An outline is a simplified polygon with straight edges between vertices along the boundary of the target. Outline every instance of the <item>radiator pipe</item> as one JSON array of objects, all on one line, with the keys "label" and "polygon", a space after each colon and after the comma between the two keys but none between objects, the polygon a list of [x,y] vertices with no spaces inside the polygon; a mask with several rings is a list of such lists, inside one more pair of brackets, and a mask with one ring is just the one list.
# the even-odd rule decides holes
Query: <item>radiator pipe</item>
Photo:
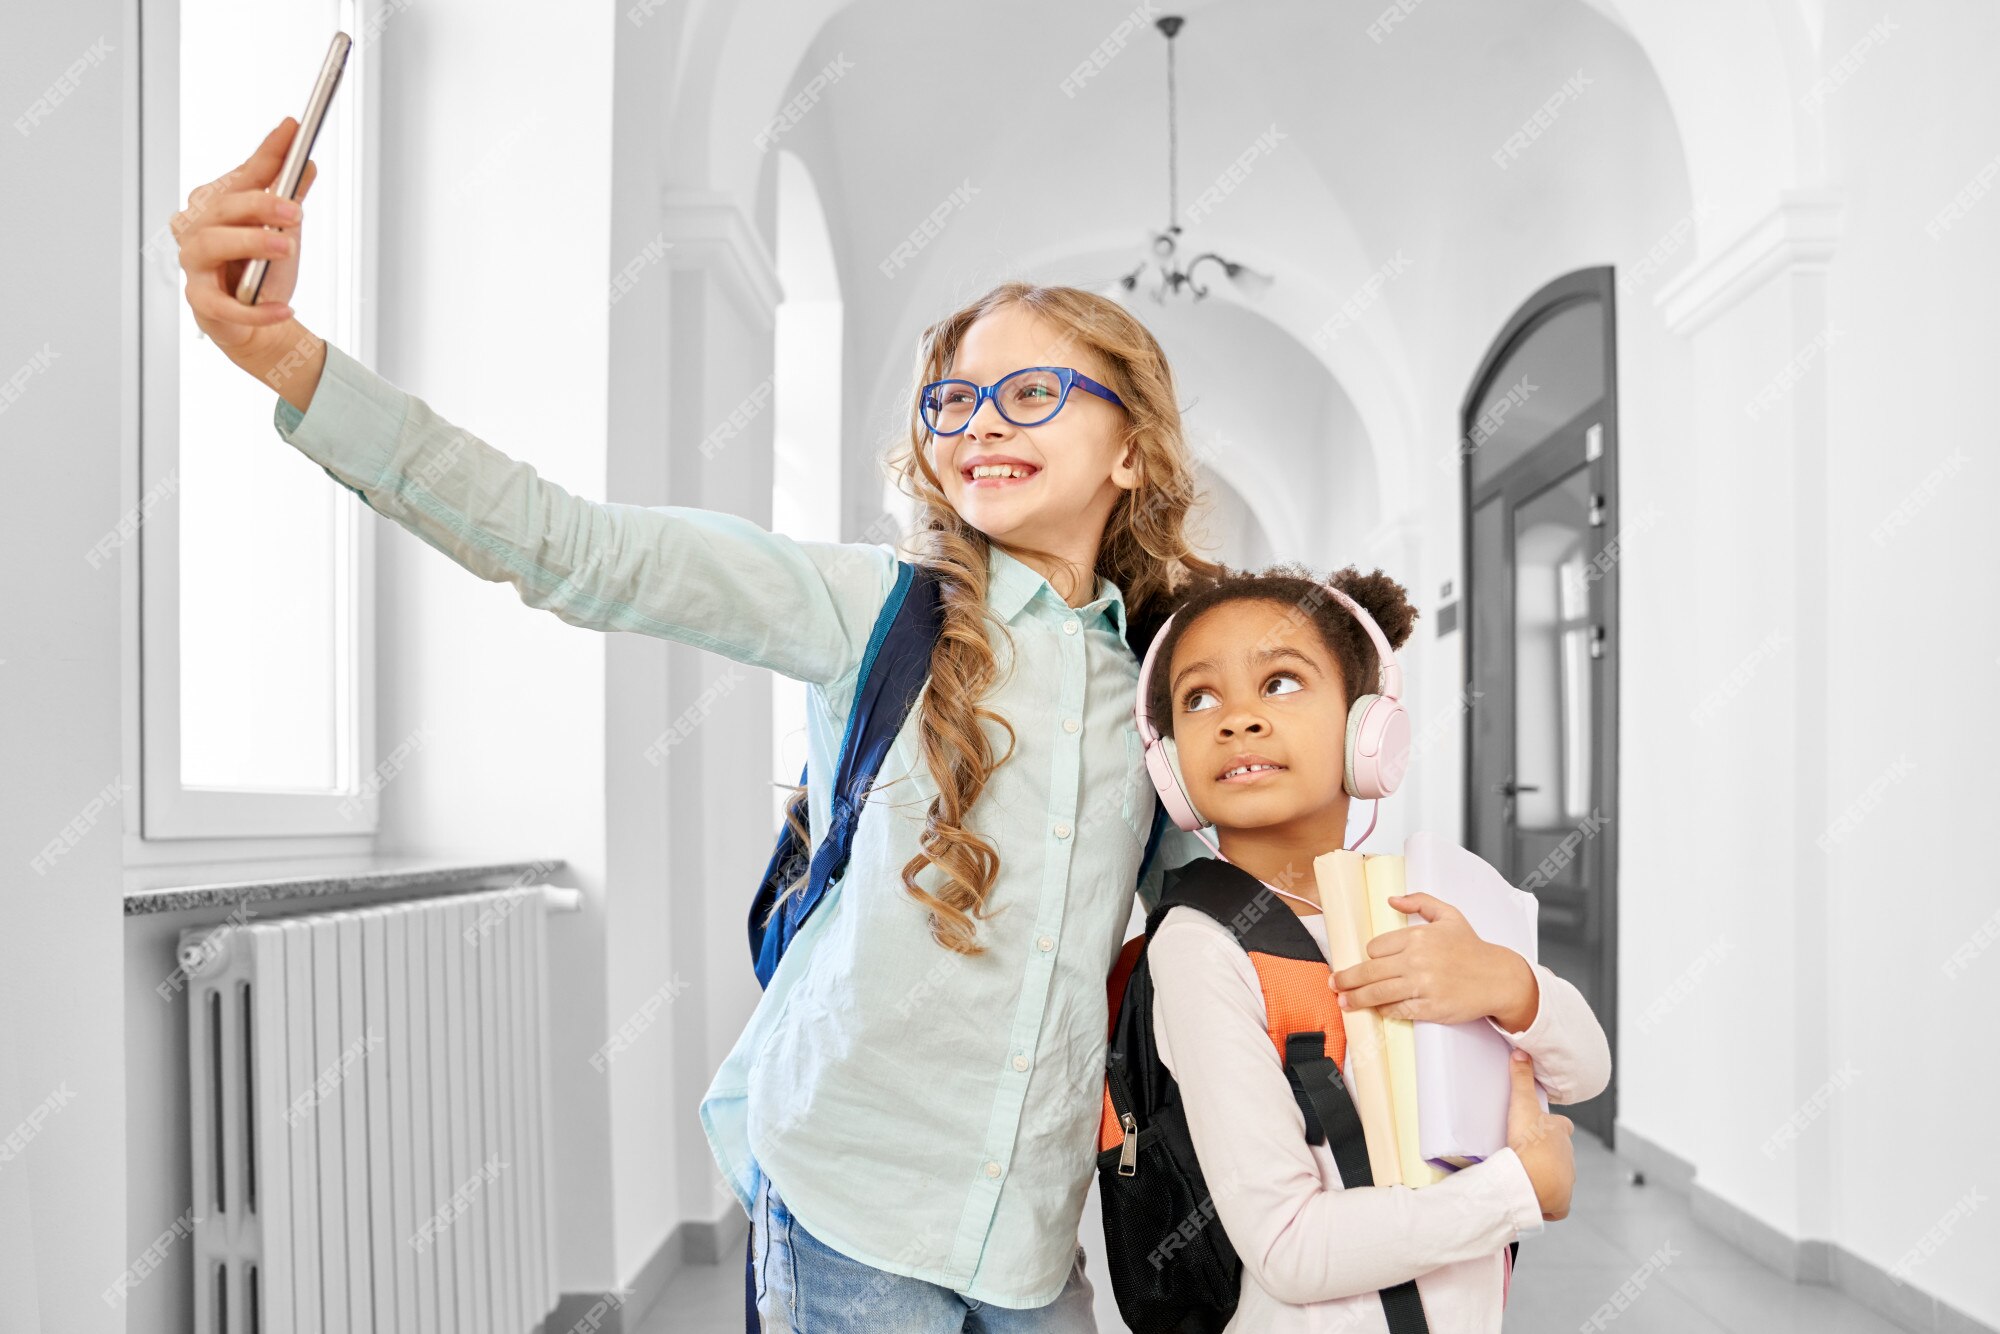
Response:
[{"label": "radiator pipe", "polygon": [[581,890],[544,884],[542,888],[544,899],[545,910],[549,912],[580,912],[584,903],[584,896]]}]

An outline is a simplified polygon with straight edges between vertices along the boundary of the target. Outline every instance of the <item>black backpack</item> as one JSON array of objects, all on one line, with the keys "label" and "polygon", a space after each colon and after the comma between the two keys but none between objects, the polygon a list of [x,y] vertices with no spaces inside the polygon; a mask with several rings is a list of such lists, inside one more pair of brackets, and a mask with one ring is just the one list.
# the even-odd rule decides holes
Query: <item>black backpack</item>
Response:
[{"label": "black backpack", "polygon": [[[1111,1026],[1098,1166],[1109,1273],[1121,1315],[1135,1334],[1219,1334],[1237,1307],[1243,1266],[1218,1219],[1192,1144],[1177,1082],[1159,1058],[1153,1032],[1153,986],[1145,945],[1171,907],[1185,904],[1225,925],[1256,965],[1262,957],[1278,966],[1259,970],[1275,1037],[1282,1039],[1287,1077],[1304,1116],[1308,1143],[1329,1143],[1344,1186],[1373,1185],[1361,1123],[1325,1041],[1339,1015],[1324,954],[1298,917],[1252,875],[1229,863],[1207,857],[1166,872],[1158,905],[1147,915],[1145,934],[1125,944],[1110,980]],[[1427,1323],[1414,1279],[1380,1292],[1391,1334],[1427,1334]]]}]

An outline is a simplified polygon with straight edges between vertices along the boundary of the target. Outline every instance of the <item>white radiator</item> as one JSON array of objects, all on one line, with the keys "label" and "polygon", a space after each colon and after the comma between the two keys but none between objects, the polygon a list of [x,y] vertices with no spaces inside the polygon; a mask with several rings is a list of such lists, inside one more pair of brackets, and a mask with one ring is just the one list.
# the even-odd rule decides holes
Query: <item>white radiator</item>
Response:
[{"label": "white radiator", "polygon": [[196,1334],[428,1334],[432,1331],[527,1334],[556,1303],[549,1146],[546,913],[577,903],[575,892],[537,885],[184,932],[179,956],[189,981]]}]

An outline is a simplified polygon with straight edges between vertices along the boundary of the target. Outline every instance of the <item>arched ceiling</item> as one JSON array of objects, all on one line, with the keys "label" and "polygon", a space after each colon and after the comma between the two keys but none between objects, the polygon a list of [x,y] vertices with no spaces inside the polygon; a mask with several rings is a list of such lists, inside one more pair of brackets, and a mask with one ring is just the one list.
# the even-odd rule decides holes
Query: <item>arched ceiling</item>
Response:
[{"label": "arched ceiling", "polygon": [[[1238,178],[1187,232],[1188,253],[1212,247],[1278,276],[1258,318],[1319,360],[1352,408],[1380,468],[1381,503],[1393,515],[1426,486],[1435,429],[1423,409],[1478,356],[1438,315],[1472,304],[1500,323],[1522,296],[1573,256],[1543,253],[1531,220],[1558,206],[1571,218],[1622,218],[1620,192],[1639,170],[1702,205],[1702,250],[1748,225],[1812,157],[1790,88],[1812,64],[1812,24],[1822,0],[1531,0],[1464,6],[1420,5],[1384,31],[1374,1],[1210,0],[1172,8],[1190,17],[1178,45],[1181,209],[1234,171]],[[789,102],[799,113],[778,140],[808,165],[824,202],[848,312],[848,349],[880,349],[878,362],[851,367],[859,403],[898,400],[912,340],[922,324],[1009,276],[1092,285],[1132,266],[1147,233],[1166,217],[1164,42],[1143,16],[1118,37],[1125,10],[1046,0],[978,7],[895,0],[695,0],[687,7],[668,184],[718,191],[752,206],[772,176],[758,136]],[[1551,121],[1511,153],[1506,142],[1568,85]],[[828,67],[842,71],[806,103],[798,97]],[[904,262],[889,259],[903,242],[921,243]]]}]

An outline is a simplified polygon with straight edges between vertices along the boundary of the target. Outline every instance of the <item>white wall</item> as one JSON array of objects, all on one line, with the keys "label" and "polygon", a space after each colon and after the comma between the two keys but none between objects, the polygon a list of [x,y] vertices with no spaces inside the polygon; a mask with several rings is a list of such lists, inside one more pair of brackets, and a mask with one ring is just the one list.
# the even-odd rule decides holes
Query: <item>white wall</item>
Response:
[{"label": "white wall", "polygon": [[[454,421],[579,495],[607,495],[607,372],[613,45],[612,14],[516,1],[498,6],[446,0],[397,14],[379,38],[383,94],[378,371]],[[567,858],[590,903],[584,918],[556,923],[552,968],[561,979],[552,1014],[559,1276],[565,1290],[601,1289],[613,1284],[607,1081],[582,1063],[607,1032],[605,942],[621,886],[608,879],[606,640],[525,610],[511,586],[482,583],[393,525],[379,525],[379,731],[384,745],[426,728],[421,762],[399,776],[382,825],[383,847],[413,853]]]},{"label": "white wall", "polygon": [[[1883,16],[1882,6],[1828,0],[1817,39],[1796,5],[1539,0],[1519,11],[1428,12],[1378,49],[1310,7],[1210,5],[1210,92],[1243,105],[1182,145],[1222,162],[1275,114],[1295,137],[1259,171],[1230,226],[1280,280],[1264,319],[1299,345],[1399,246],[1416,262],[1328,349],[1320,434],[1342,434],[1330,404],[1352,403],[1354,440],[1376,460],[1384,523],[1354,538],[1433,610],[1440,581],[1459,578],[1457,481],[1445,468],[1459,395],[1499,323],[1542,281],[1588,263],[1634,268],[1677,222],[1714,197],[1695,241],[1619,303],[1625,518],[1657,517],[1623,544],[1622,1124],[1695,1163],[1703,1186],[1791,1236],[1830,1239],[1887,1268],[1912,1251],[1966,1191],[2000,1075],[1963,1055],[1990,1041],[2000,999],[1991,878],[1974,858],[2000,651],[1993,474],[1973,399],[2000,347],[1981,295],[1994,287],[2000,206],[1987,197],[1936,240],[1924,228],[1992,157],[1994,15],[1918,0],[1887,6],[1898,27],[1813,114],[1798,99]],[[398,12],[386,30],[381,370],[449,416],[583,495],[770,512],[768,414],[717,464],[694,447],[770,373],[770,258],[743,219],[762,158],[749,137],[817,68],[899,13],[855,10],[815,45],[819,8],[776,30],[768,6],[666,5],[647,16],[447,0]],[[628,1281],[677,1224],[738,1215],[715,1185],[694,1105],[753,1003],[740,913],[768,840],[769,697],[753,678],[664,765],[642,754],[724,670],[720,661],[635,636],[579,636],[384,525],[380,557],[382,742],[428,727],[434,737],[395,785],[385,843],[411,852],[568,856],[592,906],[557,930],[561,1284],[576,1292]],[[134,414],[116,379],[135,347],[128,313],[139,237],[130,183],[107,171],[133,124],[129,7],[77,0],[0,46],[9,87],[42,88],[102,36],[115,51],[33,134],[0,136],[13,195],[64,206],[10,216],[1,378],[47,343],[61,355],[0,416],[0,468],[17,505],[0,532],[12,555],[0,631],[7,853],[0,1000],[37,1020],[13,1030],[14,1104],[76,1091],[0,1179],[0,1235],[32,1205],[34,1254],[0,1248],[0,1286],[85,1331],[126,1326],[97,1295],[170,1220],[181,1164],[145,1111],[175,1057],[154,1041],[130,1046],[120,986],[147,973],[123,950],[115,815],[41,875],[18,870],[119,771],[119,592],[78,556],[133,502]],[[916,323],[948,307],[968,276],[1114,254],[1116,238],[1156,221],[1157,153],[1100,158],[1105,183],[1068,211],[967,210],[896,280],[872,268],[950,186],[867,159],[877,114],[914,136],[907,84],[883,63],[836,86],[785,141],[815,170],[847,293],[847,405],[848,525],[872,505],[875,462]],[[1652,303],[1689,292],[1674,270],[1730,271],[1730,244],[1798,184],[1838,191],[1841,225],[1824,280],[1802,262],[1699,323]],[[1992,1209],[1975,1210],[1912,1270],[1913,1281],[1983,1320],[2000,1321],[1987,1258],[2000,1241]],[[1157,106],[1157,55],[1125,56],[1079,100],[1053,96],[1052,126]],[[1457,829],[1459,736],[1447,725],[1424,752],[1397,820]],[[1579,64],[1599,83],[1506,173],[1485,154]],[[1408,656],[1418,717],[1456,712],[1459,642],[1422,627]],[[688,986],[653,1033],[598,1075],[586,1059],[649,995],[676,978]],[[1751,420],[1743,406],[1831,321],[1841,336],[1774,410]],[[1274,52],[1330,52],[1312,82],[1258,76],[1252,98],[1215,76]],[[1688,716],[1774,630],[1792,635],[1702,727]],[[1769,1137],[1849,1061],[1858,1072],[1789,1148],[1766,1154]],[[1637,1021],[1725,933],[1736,945],[1654,1026]],[[1910,761],[1828,856],[1817,838],[1901,758]],[[607,280],[663,233],[676,245],[612,306]],[[1935,1173],[1898,1171],[1898,1134],[1957,1149]],[[175,1279],[145,1288],[145,1328],[174,1329]],[[1947,463],[1952,470],[1905,528],[1870,535]],[[1086,52],[1108,23],[1051,13]],[[1765,1044],[1717,1040],[1745,1012]]]},{"label": "white wall", "polygon": [[[395,12],[375,38],[383,89],[378,370],[452,419],[581,495],[609,494],[607,351],[612,313],[638,310],[645,284],[610,304],[613,16],[526,3],[501,6],[442,3]],[[664,824],[658,806],[635,815],[608,794],[642,794],[642,782],[621,783],[605,740],[616,718],[607,699],[609,641],[525,611],[511,587],[476,581],[392,524],[378,526],[378,742],[391,746],[422,728],[426,741],[384,800],[381,852],[486,860],[563,856],[590,906],[552,929],[554,1080],[558,1278],[565,1291],[605,1290],[620,1281],[620,1254],[649,1255],[678,1215],[663,1209],[647,1241],[616,1245],[611,1102],[621,1094],[665,1116],[666,1093],[645,1086],[646,1051],[600,1075],[586,1063],[609,1030],[607,992],[630,978],[629,955],[659,947],[659,933],[631,932],[629,953],[613,956],[606,920],[662,900]],[[118,1254],[138,1254],[186,1205],[185,1053],[178,1010],[168,1013],[150,991],[182,918],[140,919],[120,932],[115,869],[104,881],[105,927],[123,947],[128,1028],[111,1026],[78,1049],[126,1051],[123,1071],[137,1095],[110,1144],[132,1143],[133,1172],[122,1180],[120,1154],[95,1152],[120,1185],[75,1196],[130,1205],[130,1222],[114,1228]],[[131,1328],[175,1330],[190,1320],[184,1248],[131,1299]],[[661,697],[662,646],[633,644],[631,657],[651,656],[653,681],[636,672],[627,708],[642,712],[647,685]],[[671,1189],[669,1153],[630,1173],[628,1193]],[[93,1263],[94,1295],[127,1262]],[[75,716],[118,718],[118,696]],[[109,503],[97,503],[88,521],[102,532]],[[106,436],[107,460],[132,447]],[[659,1142],[649,1131],[634,1156]],[[626,858],[613,876],[613,846]]]},{"label": "white wall", "polygon": [[[1986,203],[1938,242],[1923,227],[1992,157],[1993,101],[1969,64],[1993,48],[1993,18],[1962,6],[1546,0],[1476,11],[1418,11],[1382,43],[1362,40],[1328,7],[1218,4],[1197,10],[1181,43],[1183,201],[1268,123],[1290,134],[1209,222],[1223,246],[1278,274],[1265,316],[1299,345],[1394,254],[1411,262],[1323,356],[1382,469],[1380,527],[1354,536],[1434,612],[1445,579],[1463,592],[1456,471],[1447,466],[1459,397],[1488,343],[1521,300],[1558,273],[1609,262],[1631,281],[1618,298],[1623,485],[1622,1123],[1696,1164],[1701,1186],[1789,1237],[1831,1240],[1886,1268],[1919,1243],[1971,1183],[1949,1172],[1934,1183],[1891,1171],[1896,1116],[1959,1144],[1994,1093],[1992,1067],[1954,1060],[1961,1022],[1991,1032],[1997,964],[1982,956],[1950,980],[1943,961],[1991,933],[1991,889],[1965,842],[1919,822],[1983,796],[1962,738],[1992,736],[1995,618],[1978,594],[1994,569],[1992,539],[1978,524],[1994,490],[1976,447],[1912,524],[1878,547],[1868,534],[1978,427],[1963,386],[1981,384],[1995,328],[1979,299],[2000,207]],[[929,319],[1004,277],[1111,273],[1157,216],[1159,47],[1142,36],[1072,100],[1025,81],[1003,117],[915,118],[866,62],[894,14],[848,9],[813,42],[789,86],[843,51],[856,66],[799,128],[795,145],[825,180],[850,291],[849,361],[880,366],[873,397],[848,409],[851,469],[868,467],[893,420],[911,335]],[[1408,824],[1459,827],[1461,637],[1438,641],[1429,622],[1407,655],[1419,719],[1442,720],[1382,838]],[[989,169],[1002,138],[1052,128],[1097,143],[1117,125],[1116,147],[1065,178],[1061,208],[1022,204]],[[1996,1227],[1991,1210],[1971,1215],[1913,1274],[1918,1284],[1988,1320],[2000,1307],[1982,1266]],[[1911,726],[1870,729],[1896,676],[1885,617],[1907,609],[1945,658],[1926,664]],[[957,155],[981,190],[892,278],[876,267],[963,175],[905,165]],[[1213,412],[1231,366],[1184,332],[1199,316],[1163,312],[1185,394]],[[1798,196],[1771,268],[1746,259],[1786,190],[1833,191],[1844,222],[1822,279],[1816,195]],[[1765,1153],[1770,1137],[1864,1050],[1883,1073],[1858,1077],[1791,1146]],[[1915,767],[1829,858],[1817,839],[1904,752]],[[1579,70],[1590,82],[1504,171],[1489,155]],[[1754,420],[1744,409],[1831,320],[1844,339]],[[1040,34],[1084,53],[1111,26],[1092,12],[1036,10]],[[1923,887],[1890,937],[1873,924],[1881,895]],[[1736,947],[1681,997],[1678,981],[1725,936]],[[1734,687],[1731,673],[1775,631],[1793,638]],[[1928,1098],[1881,1055],[1893,1047],[1940,1083]],[[1897,1036],[1907,1005],[1946,1017],[1913,1043]],[[1753,1013],[1762,1044],[1718,1044],[1715,1034]],[[1687,310],[1705,284],[1723,288],[1721,312]],[[1287,516],[1232,479],[1277,534]],[[1733,693],[1705,723],[1689,716],[1722,687]],[[1647,1005],[1671,998],[1667,1021],[1640,1023]],[[893,122],[902,157],[874,155]],[[1849,55],[1886,18],[1894,35]],[[919,33],[907,59],[933,58]]]},{"label": "white wall", "polygon": [[[0,413],[0,490],[8,499],[0,533],[0,688],[0,1012],[9,1031],[0,1139],[14,1135],[40,1107],[34,1130],[0,1168],[0,1242],[18,1241],[24,1202],[31,1211],[32,1244],[0,1247],[0,1330],[32,1329],[35,1314],[82,1334],[122,1331],[124,1315],[100,1298],[131,1261],[125,1226],[125,1076],[114,1054],[121,1049],[121,828],[130,792],[101,810],[91,800],[121,777],[120,591],[115,570],[83,559],[136,498],[135,414],[124,388],[136,327],[129,299],[137,284],[136,182],[121,171],[136,132],[131,6],[83,0],[8,25],[0,56],[9,123],[0,141],[0,173],[9,201],[0,239],[0,383],[35,365]],[[79,69],[51,113],[22,135],[14,123],[74,65]],[[74,821],[89,827],[43,874],[29,864]]]},{"label": "white wall", "polygon": [[[1634,336],[1656,336],[1661,313],[1627,306],[1620,325],[1626,406],[1628,517],[1654,502],[1662,519],[1626,552],[1622,1123],[1696,1164],[1699,1184],[1786,1234],[1833,1241],[1885,1269],[1910,1254],[1977,1180],[1976,1171],[1907,1172],[1899,1136],[1934,1145],[1973,1141],[1975,1110],[1995,1095],[1992,1063],[1964,1060],[1965,1042],[2000,1013],[1992,961],[1975,956],[1953,980],[1944,965],[1992,916],[1991,878],[1979,872],[1969,836],[1983,789],[1964,742],[1994,732],[1995,621],[1989,599],[1951,596],[1990,577],[1997,553],[1982,517],[1994,488],[1978,461],[1949,463],[1976,416],[1968,395],[1993,347],[1994,327],[1962,298],[1990,276],[1995,217],[1977,210],[1935,242],[1924,228],[1994,152],[1982,132],[1994,109],[1962,65],[1993,40],[1991,18],[1892,5],[1899,29],[1826,97],[1823,121],[1843,220],[1823,282],[1808,259],[1760,284],[1684,336],[1688,376],[1636,377]],[[1991,1213],[1972,1213],[1909,1273],[1914,1283],[1984,1320],[2000,1316],[2000,1299],[1986,1266],[1997,1232]],[[1877,8],[1833,6],[1818,62],[1790,86],[1800,97],[1885,15]],[[1901,709],[1889,704],[1900,630],[1927,659],[1920,685]],[[1877,542],[1870,535],[1941,466],[1955,469],[1909,525]],[[1824,350],[1769,410],[1752,404],[1817,339]],[[1731,272],[1727,229],[1704,228],[1704,274]],[[1818,841],[1858,801],[1869,808],[1828,854]],[[1716,1041],[1746,1014],[1757,1042]],[[1683,96],[1676,106],[1723,121],[1726,109]],[[1654,1001],[1667,1002],[1660,1023],[1639,1022]],[[1775,1138],[1798,1117],[1796,1141]],[[1689,716],[1719,697],[1704,723]]]},{"label": "white wall", "polygon": [[[1977,1056],[2000,1040],[2000,953],[1975,943],[1995,937],[2000,880],[1982,858],[1995,788],[1989,757],[2000,728],[2000,606],[1992,595],[2000,575],[2000,476],[1992,449],[1991,369],[2000,359],[2000,328],[1982,294],[2000,290],[2000,202],[1989,195],[1933,240],[1927,225],[2000,151],[1992,133],[2000,98],[1979,71],[2000,42],[2000,17],[1989,7],[1893,6],[1901,30],[1828,103],[1837,178],[1852,187],[1832,290],[1832,318],[1845,337],[1830,349],[1827,612],[1830,817],[1839,815],[1901,758],[1914,766],[1814,875],[1829,918],[1828,1018],[1833,1066],[1851,1060],[1862,1073],[1839,1096],[1828,1150],[1844,1186],[1832,1204],[1841,1241],[1882,1266],[1897,1263],[1968,1189],[1987,1179],[1979,1154],[1948,1153],[1958,1171],[1892,1173],[1893,1146],[1915,1121],[1927,1142],[1959,1149],[1982,1142],[2000,1095],[2000,1064]],[[2000,1248],[2000,1215],[1982,1206],[1911,1277],[1984,1321],[2000,1325],[2000,1289],[1990,1259]],[[1826,49],[1842,54],[1883,14],[1846,1],[1828,6]],[[1909,522],[1874,535],[1907,501]]]}]

